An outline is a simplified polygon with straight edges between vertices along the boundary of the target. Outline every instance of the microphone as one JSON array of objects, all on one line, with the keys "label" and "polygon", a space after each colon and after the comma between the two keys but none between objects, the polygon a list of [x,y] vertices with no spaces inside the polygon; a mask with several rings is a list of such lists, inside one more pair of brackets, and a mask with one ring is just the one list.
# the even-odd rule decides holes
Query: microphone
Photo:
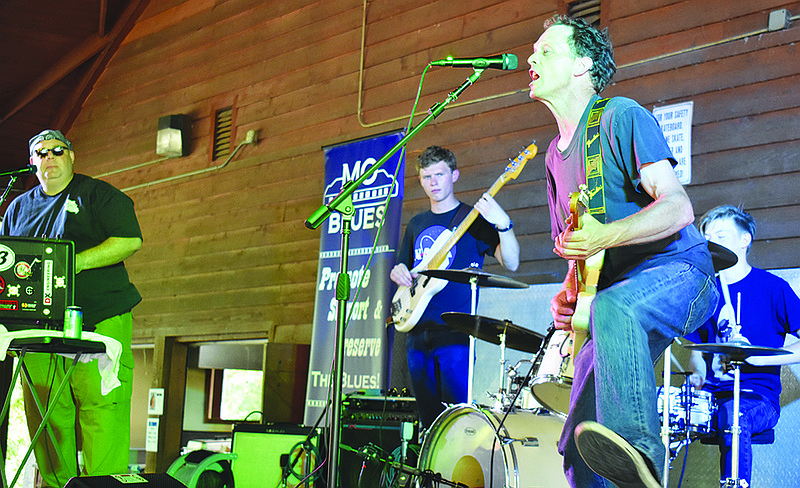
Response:
[{"label": "microphone", "polygon": [[517,68],[518,64],[517,56],[513,54],[504,54],[486,58],[456,58],[450,57],[429,63],[433,66],[471,67],[477,69],[484,69],[489,68],[505,70],[513,70]]},{"label": "microphone", "polygon": [[0,172],[0,177],[9,176],[17,176],[21,175],[26,174],[36,173],[37,167],[29,164],[25,167],[9,171]]}]

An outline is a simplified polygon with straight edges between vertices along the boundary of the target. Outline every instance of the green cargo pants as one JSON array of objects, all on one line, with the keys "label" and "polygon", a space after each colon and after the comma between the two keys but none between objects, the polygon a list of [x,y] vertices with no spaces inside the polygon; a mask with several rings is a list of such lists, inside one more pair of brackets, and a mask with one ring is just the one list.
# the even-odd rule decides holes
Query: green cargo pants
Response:
[{"label": "green cargo pants", "polygon": [[[44,481],[43,486],[55,488],[63,487],[70,478],[78,475],[77,451],[82,449],[83,469],[80,475],[93,476],[127,473],[128,469],[130,442],[130,416],[132,389],[133,355],[131,349],[132,327],[132,315],[128,313],[107,319],[96,326],[95,332],[119,340],[122,346],[119,374],[121,385],[104,396],[100,392],[101,380],[97,360],[77,364],[69,381],[69,386],[58,399],[51,399],[73,359],[54,354],[30,353],[25,356],[25,362],[42,403],[49,403],[55,410],[48,421],[66,462],[61,464],[48,434],[43,432],[34,449],[37,464]],[[41,418],[27,384],[23,380],[25,409],[29,432],[32,437],[38,428]]]}]

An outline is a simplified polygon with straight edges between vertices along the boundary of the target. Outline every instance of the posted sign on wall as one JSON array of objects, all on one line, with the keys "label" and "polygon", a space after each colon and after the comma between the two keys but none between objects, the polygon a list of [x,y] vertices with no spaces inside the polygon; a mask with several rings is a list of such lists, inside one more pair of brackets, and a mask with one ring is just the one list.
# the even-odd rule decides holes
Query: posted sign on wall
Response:
[{"label": "posted sign on wall", "polygon": [[690,183],[692,174],[691,159],[692,150],[691,139],[691,132],[693,113],[693,101],[653,108],[653,113],[659,123],[666,140],[678,164],[674,169],[681,184],[685,185]]}]

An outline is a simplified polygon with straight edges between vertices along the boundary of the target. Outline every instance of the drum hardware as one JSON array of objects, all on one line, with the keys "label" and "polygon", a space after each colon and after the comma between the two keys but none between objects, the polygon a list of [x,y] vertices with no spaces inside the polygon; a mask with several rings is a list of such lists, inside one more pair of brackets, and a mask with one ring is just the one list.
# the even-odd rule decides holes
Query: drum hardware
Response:
[{"label": "drum hardware", "polygon": [[[696,390],[689,380],[690,372],[681,372],[685,379],[683,384],[679,387],[670,386],[666,388],[658,387],[658,411],[663,423],[667,425],[669,464],[673,462],[681,448],[685,447],[698,438],[713,436],[715,432],[713,428],[713,418],[717,408],[712,395],[708,391]],[[664,411],[668,412],[667,419],[664,419]]]},{"label": "drum hardware", "polygon": [[504,412],[463,404],[451,406],[436,418],[423,443],[420,453],[418,469],[439,472],[443,476],[469,485],[490,488],[526,488],[545,485],[551,488],[567,488],[568,484],[562,468],[562,459],[557,447],[564,424],[564,419],[542,409],[533,410],[517,409]]},{"label": "drum hardware", "polygon": [[[734,252],[727,248],[711,241],[707,241],[707,247],[711,255],[713,268],[716,273],[733,266],[738,263],[738,257]],[[662,440],[666,448],[666,454],[664,460],[664,474],[662,480],[662,486],[669,486],[669,476],[670,466],[673,459],[672,454],[670,434],[669,416],[664,414],[662,426]],[[663,385],[671,385],[670,376],[671,373],[672,345],[671,342],[666,348],[664,352]],[[666,411],[671,411],[669,401],[670,397],[668,394],[664,399],[663,409]],[[680,345],[682,345],[681,341],[677,338],[673,339]]]},{"label": "drum hardware", "polygon": [[461,270],[443,269],[437,269],[420,271],[420,274],[459,283],[471,284],[474,278],[477,286],[483,287],[506,288],[527,288],[529,285],[504,276],[489,273],[477,268],[470,267]]},{"label": "drum hardware", "polygon": [[523,359],[517,362],[514,366],[510,367],[506,373],[506,377],[508,382],[508,390],[503,384],[497,393],[486,391],[487,395],[496,401],[492,408],[504,411],[516,408],[531,408],[525,402],[524,398],[520,404],[517,403],[523,391],[526,390],[532,376],[532,365],[525,376],[521,376],[518,372],[519,367],[525,363],[533,364],[533,360]]},{"label": "drum hardware", "polygon": [[[478,268],[471,267],[460,270],[437,269],[422,271],[419,273],[432,277],[460,283],[469,283],[471,291],[471,316],[476,316],[477,310],[477,296],[478,286],[506,288],[527,288],[528,285],[509,278],[484,272]],[[472,385],[474,376],[474,368],[473,359],[470,359],[468,366],[468,387],[467,398],[468,402],[473,402],[473,397]],[[469,351],[469,358],[475,358],[475,336],[470,334]]]},{"label": "drum hardware", "polygon": [[730,487],[742,487],[747,488],[748,484],[745,480],[739,478],[739,438],[742,430],[739,425],[740,389],[740,370],[746,359],[751,356],[769,356],[791,354],[787,349],[758,346],[752,346],[740,333],[738,323],[734,328],[733,340],[725,343],[691,344],[683,346],[689,349],[707,353],[720,354],[728,357],[728,362],[734,371],[733,412],[733,423],[729,431],[733,435],[731,477],[725,480],[723,486]]},{"label": "drum hardware", "polygon": [[508,445],[515,442],[519,442],[522,446],[527,447],[539,447],[539,441],[537,437],[514,438],[503,436],[498,436],[499,441],[503,445]]},{"label": "drum hardware", "polygon": [[447,312],[440,315],[446,324],[473,337],[495,344],[500,346],[499,374],[500,388],[498,394],[489,393],[490,397],[495,399],[495,408],[506,408],[512,406],[519,394],[519,392],[509,405],[506,385],[506,346],[526,352],[532,352],[541,345],[542,338],[540,334],[516,325],[509,320],[499,320],[476,315],[472,315],[456,312]]},{"label": "drum hardware", "polygon": [[554,413],[565,418],[569,411],[569,402],[574,372],[570,358],[571,350],[571,338],[568,332],[551,326],[534,361],[533,370],[534,377],[531,386],[531,392],[534,398],[543,406]]}]

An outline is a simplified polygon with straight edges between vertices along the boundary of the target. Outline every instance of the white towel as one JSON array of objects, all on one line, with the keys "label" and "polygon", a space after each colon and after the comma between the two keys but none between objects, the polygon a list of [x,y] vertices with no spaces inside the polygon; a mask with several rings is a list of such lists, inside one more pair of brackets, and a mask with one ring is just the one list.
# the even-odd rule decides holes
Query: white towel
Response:
[{"label": "white towel", "polygon": [[[122,347],[118,340],[93,332],[82,332],[81,340],[104,343],[106,353],[82,353],[79,361],[86,364],[98,358],[98,366],[101,377],[101,394],[106,395],[121,384],[118,377]],[[14,339],[29,338],[39,338],[50,337],[63,338],[63,332],[53,330],[31,329],[10,332],[0,323],[0,356],[5,356],[9,346]],[[64,353],[60,355],[70,358],[74,358],[75,354]]]}]

